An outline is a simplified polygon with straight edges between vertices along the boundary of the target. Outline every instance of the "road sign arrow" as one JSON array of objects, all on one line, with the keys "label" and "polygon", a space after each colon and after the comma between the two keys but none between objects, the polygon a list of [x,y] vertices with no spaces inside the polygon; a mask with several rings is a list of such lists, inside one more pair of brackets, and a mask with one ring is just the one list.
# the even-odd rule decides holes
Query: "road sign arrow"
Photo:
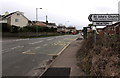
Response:
[{"label": "road sign arrow", "polygon": [[111,22],[115,22],[119,20],[119,14],[90,14],[88,18],[90,20],[88,21],[97,22],[106,22],[104,21],[109,22],[107,21]]},{"label": "road sign arrow", "polygon": [[88,17],[88,20],[91,21],[92,21],[92,15],[91,13]]}]

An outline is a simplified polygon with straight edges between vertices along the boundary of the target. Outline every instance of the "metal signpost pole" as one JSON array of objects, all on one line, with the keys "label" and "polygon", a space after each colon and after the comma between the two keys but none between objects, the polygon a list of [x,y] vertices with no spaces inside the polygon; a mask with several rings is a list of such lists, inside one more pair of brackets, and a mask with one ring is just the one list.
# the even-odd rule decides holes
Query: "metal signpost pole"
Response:
[{"label": "metal signpost pole", "polygon": [[96,25],[93,30],[94,38],[94,43],[96,46]]},{"label": "metal signpost pole", "polygon": [[94,36],[95,38],[94,37],[95,43],[96,46],[96,27],[95,25],[95,31]]}]

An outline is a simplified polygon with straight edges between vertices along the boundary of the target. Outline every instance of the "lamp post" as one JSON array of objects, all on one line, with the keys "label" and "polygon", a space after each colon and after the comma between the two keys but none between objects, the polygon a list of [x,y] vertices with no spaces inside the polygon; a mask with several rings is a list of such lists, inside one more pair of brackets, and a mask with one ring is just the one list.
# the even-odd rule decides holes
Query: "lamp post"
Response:
[{"label": "lamp post", "polygon": [[[36,8],[36,24],[38,21],[38,9],[43,9],[41,8]],[[36,26],[36,31],[38,37],[38,26]]]}]

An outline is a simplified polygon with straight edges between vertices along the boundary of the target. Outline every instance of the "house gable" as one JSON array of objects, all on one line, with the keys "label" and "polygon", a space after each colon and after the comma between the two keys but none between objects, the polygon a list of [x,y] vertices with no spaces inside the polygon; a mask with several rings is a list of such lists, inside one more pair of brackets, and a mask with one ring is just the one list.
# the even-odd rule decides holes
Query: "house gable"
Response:
[{"label": "house gable", "polygon": [[28,21],[29,21],[21,12],[17,11],[12,13],[11,13],[5,16],[3,16],[2,20],[7,20],[7,23],[11,25],[20,26],[18,27],[23,27],[28,25]]}]

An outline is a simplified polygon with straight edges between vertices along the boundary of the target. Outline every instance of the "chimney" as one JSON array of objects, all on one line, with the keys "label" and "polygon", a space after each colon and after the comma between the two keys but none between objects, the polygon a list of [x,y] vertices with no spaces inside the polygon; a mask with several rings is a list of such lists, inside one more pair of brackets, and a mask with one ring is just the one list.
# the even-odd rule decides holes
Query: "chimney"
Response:
[{"label": "chimney", "polygon": [[46,23],[48,23],[47,16],[46,14]]},{"label": "chimney", "polygon": [[5,12],[5,15],[8,15],[9,13],[10,12]]}]

